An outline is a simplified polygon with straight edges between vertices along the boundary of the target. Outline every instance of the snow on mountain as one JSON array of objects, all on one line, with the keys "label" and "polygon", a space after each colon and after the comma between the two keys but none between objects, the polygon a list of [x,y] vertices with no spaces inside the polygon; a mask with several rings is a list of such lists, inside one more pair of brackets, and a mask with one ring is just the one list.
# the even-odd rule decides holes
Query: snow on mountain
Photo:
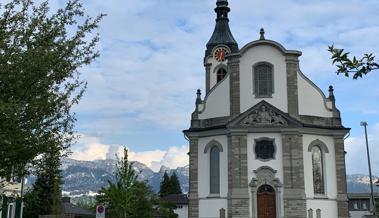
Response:
[{"label": "snow on mountain", "polygon": [[[83,195],[87,195],[95,193],[102,187],[106,187],[108,183],[107,180],[114,181],[114,172],[116,168],[117,161],[115,160],[78,161],[66,158],[62,160],[62,171],[64,183],[63,190],[66,195],[76,196]],[[147,182],[155,192],[159,192],[160,183],[164,173],[167,171],[170,175],[175,171],[177,174],[182,187],[183,192],[188,192],[189,185],[188,181],[189,171],[189,166],[179,167],[176,169],[172,169],[162,166],[159,172],[155,172],[145,165],[138,162],[133,162],[133,167],[139,174],[139,180],[147,181]]]},{"label": "snow on mountain", "polygon": [[[348,192],[353,193],[366,192],[370,192],[370,179],[368,175],[358,174],[352,174],[354,175],[349,175],[347,176],[347,180]],[[379,177],[375,176],[373,176],[373,182],[374,184],[378,181]],[[374,186],[374,192],[378,192],[379,190],[379,188]]]}]

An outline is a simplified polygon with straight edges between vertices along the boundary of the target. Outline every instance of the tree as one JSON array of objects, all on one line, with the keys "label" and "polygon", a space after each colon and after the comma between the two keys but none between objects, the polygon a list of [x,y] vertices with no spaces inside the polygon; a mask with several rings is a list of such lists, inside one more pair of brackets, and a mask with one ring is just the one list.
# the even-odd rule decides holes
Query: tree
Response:
[{"label": "tree", "polygon": [[171,185],[170,190],[171,188],[170,193],[171,194],[182,194],[182,190],[181,189],[179,180],[177,176],[176,172],[173,172],[170,178],[170,183]]},{"label": "tree", "polygon": [[128,151],[124,147],[124,156],[118,162],[115,175],[117,181],[108,181],[108,188],[101,188],[97,197],[98,204],[104,204],[106,207],[108,216],[114,218],[138,218],[142,217],[147,218],[153,217],[153,209],[154,195],[150,188],[146,184],[145,182],[141,182],[137,180],[138,174],[133,168],[133,164],[128,161]]},{"label": "tree", "polygon": [[353,79],[356,79],[361,78],[368,73],[374,70],[378,70],[379,68],[379,63],[375,62],[375,57],[372,53],[368,54],[364,54],[363,58],[358,58],[355,56],[352,58],[349,57],[350,52],[345,52],[344,49],[340,49],[336,48],[332,45],[333,46],[329,46],[328,50],[332,55],[331,59],[333,60],[333,64],[337,64],[336,65],[338,69],[336,74],[342,74],[348,77],[352,74],[353,74]]},{"label": "tree", "polygon": [[170,178],[168,175],[167,171],[165,171],[163,178],[160,184],[160,192],[159,192],[161,197],[165,196],[169,194],[170,194],[171,185]]},{"label": "tree", "polygon": [[37,218],[41,215],[58,215],[62,213],[61,198],[62,198],[61,189],[62,179],[60,167],[61,166],[59,150],[51,148],[49,153],[44,155],[40,160],[40,162],[37,166],[36,173],[37,177],[36,181],[33,185],[31,190],[25,197],[25,217],[32,218]]},{"label": "tree", "polygon": [[161,201],[159,205],[159,215],[163,218],[177,218],[178,216],[174,211],[175,208],[176,210],[176,206],[175,203],[167,201]]},{"label": "tree", "polygon": [[166,171],[163,176],[163,178],[160,185],[160,196],[162,197],[166,196],[170,194],[182,194],[182,190],[181,189],[179,180],[177,176],[176,172],[173,172],[171,176],[169,178],[167,171]]},{"label": "tree", "polygon": [[[12,173],[19,174],[26,174],[25,165],[34,161],[38,156],[46,153],[50,147],[58,148],[63,154],[76,139],[74,132],[75,114],[71,112],[71,107],[79,102],[86,87],[86,82],[80,79],[79,68],[89,64],[99,56],[96,46],[99,39],[98,34],[91,33],[97,28],[100,21],[104,15],[100,15],[94,18],[87,16],[79,0],[69,0],[64,8],[55,12],[51,12],[47,0],[36,6],[32,0],[9,0],[10,2],[0,6],[0,143],[0,178],[8,178]],[[5,183],[4,179],[0,183]]]}]

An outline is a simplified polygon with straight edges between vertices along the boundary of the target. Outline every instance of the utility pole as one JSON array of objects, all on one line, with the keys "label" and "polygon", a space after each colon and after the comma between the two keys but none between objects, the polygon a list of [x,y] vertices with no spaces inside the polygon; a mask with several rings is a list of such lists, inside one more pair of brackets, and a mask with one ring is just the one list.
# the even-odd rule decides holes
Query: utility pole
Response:
[{"label": "utility pole", "polygon": [[370,209],[373,215],[375,216],[376,214],[375,201],[373,189],[372,175],[371,168],[370,158],[369,149],[368,141],[367,130],[367,122],[363,121],[362,121],[360,125],[364,127],[365,132],[366,146],[368,162],[369,172],[370,181],[371,195]]}]

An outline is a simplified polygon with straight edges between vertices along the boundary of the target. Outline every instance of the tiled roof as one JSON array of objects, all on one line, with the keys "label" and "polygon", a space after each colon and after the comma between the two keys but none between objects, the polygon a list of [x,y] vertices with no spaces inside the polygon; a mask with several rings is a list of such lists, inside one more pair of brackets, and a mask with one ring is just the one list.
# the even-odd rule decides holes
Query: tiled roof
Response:
[{"label": "tiled roof", "polygon": [[172,194],[165,196],[161,198],[162,201],[166,201],[175,203],[177,205],[188,205],[189,199],[188,201],[188,196],[185,194]]}]

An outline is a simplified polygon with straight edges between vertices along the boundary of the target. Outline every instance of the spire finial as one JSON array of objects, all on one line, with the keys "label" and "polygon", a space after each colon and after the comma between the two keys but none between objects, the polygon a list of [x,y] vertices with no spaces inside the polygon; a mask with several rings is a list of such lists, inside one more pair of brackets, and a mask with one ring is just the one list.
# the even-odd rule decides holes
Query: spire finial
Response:
[{"label": "spire finial", "polygon": [[328,92],[329,90],[329,99],[333,101],[335,100],[334,91],[334,89],[332,85],[330,85],[329,88]]},{"label": "spire finial", "polygon": [[260,31],[260,40],[265,40],[265,32],[264,28],[261,28]]},{"label": "spire finial", "polygon": [[202,102],[201,97],[201,90],[199,89],[198,88],[196,94],[197,96],[196,101],[196,105],[200,104]]}]

